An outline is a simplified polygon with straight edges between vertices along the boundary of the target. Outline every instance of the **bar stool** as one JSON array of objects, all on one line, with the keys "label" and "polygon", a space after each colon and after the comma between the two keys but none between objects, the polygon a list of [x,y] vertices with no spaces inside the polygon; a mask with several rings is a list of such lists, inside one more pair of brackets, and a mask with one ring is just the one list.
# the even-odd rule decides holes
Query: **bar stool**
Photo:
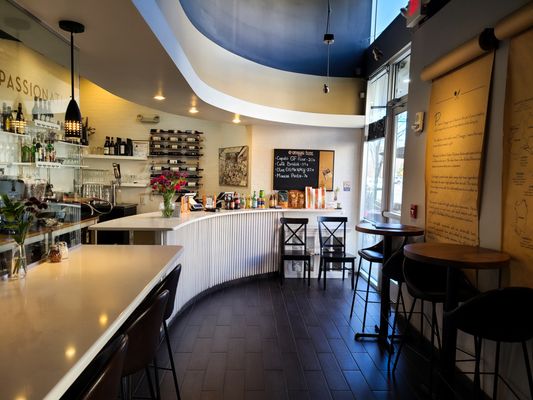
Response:
[{"label": "bar stool", "polygon": [[[363,317],[362,331],[364,332],[366,324],[367,307],[369,303],[379,303],[379,301],[369,301],[368,299],[370,291],[370,284],[372,268],[372,263],[383,263],[383,253],[381,252],[383,248],[383,242],[381,241],[372,246],[359,250],[358,253],[360,260],[358,266],[357,275],[350,314],[350,318],[352,317],[355,303],[356,296],[363,297],[358,292],[358,283],[362,268],[362,261],[363,259],[369,262],[369,266],[367,284],[366,288],[365,303]],[[372,293],[377,293],[376,291],[372,291]]]},{"label": "bar stool", "polygon": [[180,395],[176,371],[168,329],[167,321],[171,316],[174,310],[175,300],[178,285],[182,267],[180,263],[168,274],[155,290],[155,293],[160,293],[166,290],[169,292],[168,300],[166,304],[165,311],[163,318],[164,337],[170,361],[171,368],[158,367],[155,362],[156,379],[158,379],[157,370],[159,369],[172,371],[173,379],[178,400],[181,398]]},{"label": "bar stool", "polygon": [[[122,399],[132,399],[132,393],[131,376],[135,373],[144,370],[146,374],[151,396],[154,400],[156,398],[148,366],[155,358],[156,353],[159,346],[159,338],[160,328],[162,324],[166,306],[169,296],[169,291],[165,290],[160,293],[156,293],[152,296],[142,305],[140,311],[131,322],[127,322],[122,328],[123,332],[127,334],[129,339],[129,343],[123,368],[122,375],[123,379],[122,384]],[[159,381],[155,383],[159,388]]]},{"label": "bar stool", "polygon": [[324,277],[323,288],[326,289],[326,277],[327,265],[335,262],[342,263],[342,275],[343,281],[345,276],[345,263],[350,263],[352,275],[351,280],[352,289],[354,289],[354,268],[356,256],[346,252],[346,231],[347,217],[323,217],[321,216],[317,218],[318,224],[320,247],[320,258],[318,280],[320,282],[322,271],[324,271]]},{"label": "bar stool", "polygon": [[[407,335],[415,306],[418,300],[422,302],[426,301],[430,302],[432,306],[431,319],[429,322],[431,326],[431,349],[429,363],[430,361],[430,381],[432,383],[435,336],[437,339],[437,345],[440,353],[441,347],[440,335],[436,315],[436,304],[443,304],[446,298],[447,268],[418,262],[405,258],[403,265],[403,274],[405,283],[409,293],[414,298],[407,319],[406,330],[401,340],[392,371],[394,373],[396,369]],[[458,277],[454,284],[457,289],[458,300],[462,302],[476,295],[477,291],[470,283],[465,276],[457,273]],[[421,328],[426,317],[421,307]],[[389,353],[389,362],[392,359]]]},{"label": "bar stool", "polygon": [[492,398],[496,399],[498,383],[499,378],[507,386],[516,398],[520,398],[516,393],[499,373],[500,342],[515,343],[521,343],[522,347],[531,398],[533,399],[533,380],[529,355],[526,342],[533,338],[533,319],[523,314],[530,312],[533,308],[533,289],[522,287],[511,287],[507,288],[492,290],[481,294],[467,301],[444,316],[450,318],[454,325],[460,330],[474,336],[475,346],[475,382],[479,396],[481,395],[480,380],[480,364],[482,340],[486,339],[496,342],[494,381]]},{"label": "bar stool", "polygon": [[124,361],[128,345],[128,339],[126,335],[119,335],[112,340],[95,358],[65,393],[61,399],[97,400],[106,399],[116,399],[119,393],[121,376]]},{"label": "bar stool", "polygon": [[285,270],[284,265],[285,261],[303,261],[303,276],[305,280],[306,267],[307,268],[308,278],[308,286],[310,286],[311,268],[311,263],[312,253],[307,248],[307,230],[308,218],[280,218],[281,227],[280,228],[280,262],[279,269],[281,284],[285,277]]}]

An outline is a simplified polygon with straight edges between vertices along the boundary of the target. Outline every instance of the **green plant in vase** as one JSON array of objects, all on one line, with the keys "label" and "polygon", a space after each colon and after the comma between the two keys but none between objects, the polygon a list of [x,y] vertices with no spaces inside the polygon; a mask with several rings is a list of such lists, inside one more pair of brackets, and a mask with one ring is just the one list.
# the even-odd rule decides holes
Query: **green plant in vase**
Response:
[{"label": "green plant in vase", "polygon": [[34,197],[24,201],[11,200],[6,194],[2,194],[1,197],[3,205],[0,208],[0,213],[2,217],[2,227],[9,231],[16,244],[16,248],[13,251],[11,266],[9,273],[9,279],[16,279],[25,276],[27,262],[24,245],[27,234],[35,219],[39,211],[47,208],[47,204],[40,201]]},{"label": "green plant in vase", "polygon": [[174,212],[175,204],[173,200],[175,193],[180,190],[185,183],[186,174],[172,171],[165,171],[159,176],[151,179],[150,184],[153,190],[159,193],[163,196],[163,203],[161,207],[162,215],[164,218],[171,218]]}]

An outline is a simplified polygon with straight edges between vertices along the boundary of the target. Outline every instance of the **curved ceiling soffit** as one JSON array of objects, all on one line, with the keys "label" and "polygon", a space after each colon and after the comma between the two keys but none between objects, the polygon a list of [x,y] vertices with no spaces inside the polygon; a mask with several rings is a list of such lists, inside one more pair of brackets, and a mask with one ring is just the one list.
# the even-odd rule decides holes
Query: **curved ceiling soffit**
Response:
[{"label": "curved ceiling soffit", "polygon": [[[218,89],[204,82],[198,74],[187,56],[179,40],[157,0],[131,0],[143,18],[198,97],[207,103],[230,112],[237,113],[255,118],[282,123],[327,127],[360,128],[364,127],[364,115],[342,114],[298,111],[261,104],[257,102],[246,100]],[[332,78],[333,81],[337,79],[344,83],[348,78]],[[357,97],[359,91],[353,91],[352,96]],[[283,71],[278,72],[282,74],[291,74]],[[320,92],[320,85],[316,91]],[[180,7],[179,3],[174,5]]]},{"label": "curved ceiling soffit", "polygon": [[[203,35],[227,50],[249,60],[274,68],[292,72],[322,76],[326,76],[327,53],[321,40],[326,29],[327,13],[327,0],[255,0],[224,2],[216,0],[179,0],[183,9],[191,22]],[[343,77],[361,76],[364,62],[364,53],[370,42],[372,0],[331,0],[331,15],[329,32],[335,34],[335,43],[330,49],[332,63],[330,67],[330,76]]]}]

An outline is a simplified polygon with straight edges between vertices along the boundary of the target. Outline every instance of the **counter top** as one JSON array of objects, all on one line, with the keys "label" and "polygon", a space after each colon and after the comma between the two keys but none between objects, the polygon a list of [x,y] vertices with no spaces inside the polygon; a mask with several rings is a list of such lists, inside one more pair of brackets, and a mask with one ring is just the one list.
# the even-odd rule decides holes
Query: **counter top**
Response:
[{"label": "counter top", "polygon": [[183,214],[178,218],[163,218],[160,212],[145,213],[116,219],[96,224],[88,228],[91,230],[124,231],[124,230],[135,231],[173,231],[194,221],[212,218],[242,214],[257,213],[306,213],[319,214],[335,212],[342,212],[342,209],[243,209],[239,210],[223,210],[216,212],[197,211]]},{"label": "counter top", "polygon": [[0,301],[2,308],[0,319],[0,374],[2,381],[0,388],[0,398],[8,400],[58,399],[115,333],[156,284],[176,265],[183,249],[179,246],[96,246],[84,245],[70,251],[69,258],[59,263],[43,263],[29,270],[26,278],[18,281],[0,281]]}]

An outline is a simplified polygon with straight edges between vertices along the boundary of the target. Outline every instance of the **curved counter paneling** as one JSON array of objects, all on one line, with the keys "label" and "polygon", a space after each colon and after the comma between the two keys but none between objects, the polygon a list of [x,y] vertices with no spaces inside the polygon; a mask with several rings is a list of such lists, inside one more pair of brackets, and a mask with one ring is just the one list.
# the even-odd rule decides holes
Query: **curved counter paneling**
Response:
[{"label": "curved counter paneling", "polygon": [[109,230],[148,231],[157,232],[156,239],[166,244],[183,246],[181,261],[183,267],[176,299],[175,315],[194,298],[212,287],[234,280],[278,271],[278,227],[280,217],[287,215],[302,217],[309,217],[311,226],[317,215],[339,213],[343,210],[327,210],[273,209],[271,210],[246,210],[214,213],[202,212],[190,213],[178,218],[163,219],[159,213],[142,214],[104,222],[91,227],[92,230]]}]

